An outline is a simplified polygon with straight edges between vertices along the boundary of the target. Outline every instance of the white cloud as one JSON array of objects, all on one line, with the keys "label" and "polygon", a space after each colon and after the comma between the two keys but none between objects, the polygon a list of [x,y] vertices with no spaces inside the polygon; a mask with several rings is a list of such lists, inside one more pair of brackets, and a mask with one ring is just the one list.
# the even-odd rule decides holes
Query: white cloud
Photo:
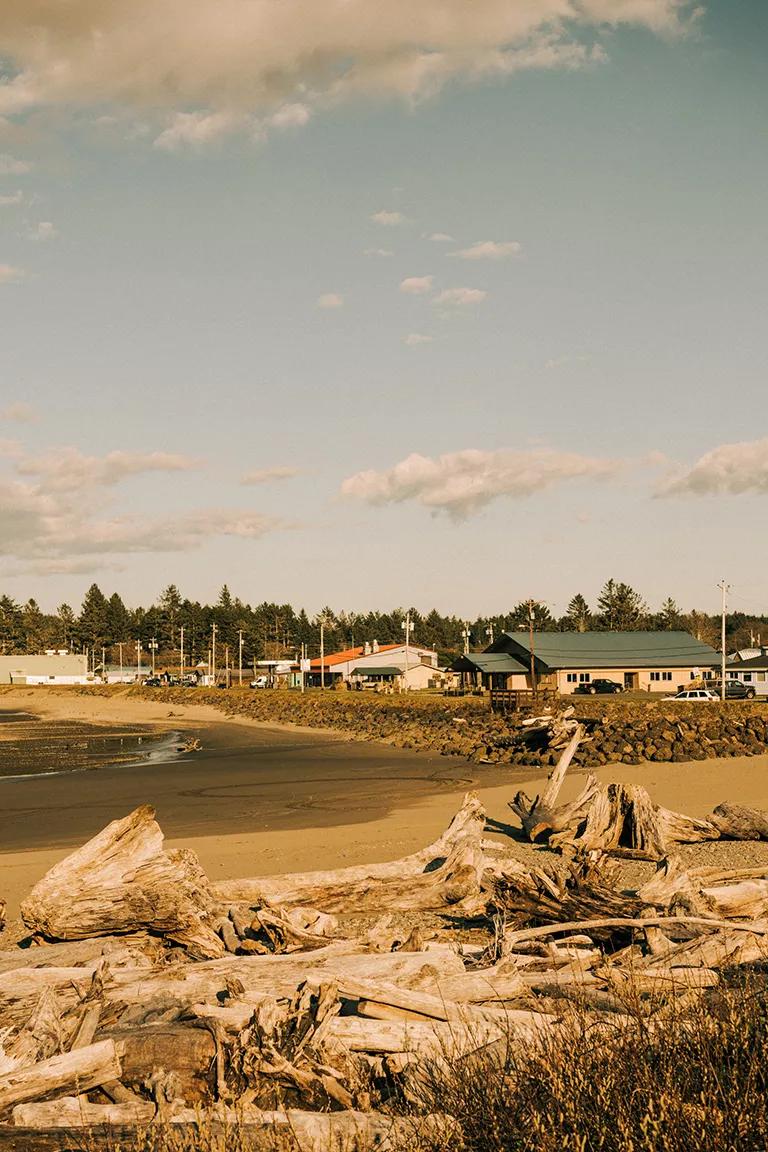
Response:
[{"label": "white cloud", "polygon": [[216,508],[193,509],[170,517],[146,517],[128,513],[104,515],[104,508],[113,498],[107,494],[121,481],[140,473],[185,471],[196,465],[191,459],[168,453],[132,453],[118,450],[101,457],[87,457],[72,449],[65,449],[34,460],[15,450],[10,457],[16,476],[0,476],[0,537],[3,541],[4,572],[11,561],[24,561],[28,570],[53,572],[70,570],[65,565],[82,564],[78,571],[100,566],[98,558],[107,555],[190,551],[219,536],[256,539],[275,529],[289,526],[286,522],[248,509]]},{"label": "white cloud", "polygon": [[316,303],[318,308],[328,310],[343,308],[344,303],[344,299],[342,295],[334,293],[327,293],[319,296]]},{"label": "white cloud", "polygon": [[244,485],[258,485],[269,482],[295,478],[301,473],[298,468],[290,466],[277,466],[275,467],[254,470],[247,473],[242,476],[240,483]]},{"label": "white cloud", "polygon": [[16,401],[0,409],[0,420],[21,423],[28,423],[37,420],[37,411],[31,404],[21,401]]},{"label": "white cloud", "polygon": [[234,111],[249,115],[299,103],[326,104],[392,95],[411,100],[432,96],[453,79],[472,81],[533,68],[578,68],[604,58],[600,40],[618,26],[639,26],[664,35],[681,31],[697,9],[687,0],[478,0],[473,4],[431,0],[358,1],[341,5],[334,0],[230,0],[193,4],[177,0],[113,0],[107,5],[87,0],[30,0],[4,4],[0,18],[0,56],[8,63],[0,89],[0,114],[12,115],[43,105],[152,109]]},{"label": "white cloud", "polygon": [[174,151],[185,146],[201,147],[222,136],[235,130],[242,123],[241,119],[228,113],[200,111],[198,112],[179,112],[173,116],[169,125],[153,142],[154,147],[161,150]]},{"label": "white cloud", "polygon": [[450,243],[454,242],[454,237],[449,234],[442,232],[436,232],[431,234],[426,235],[425,238],[436,243]]},{"label": "white cloud", "polygon": [[306,125],[312,114],[310,109],[304,103],[290,103],[284,105],[269,117],[269,124],[278,128],[300,127]]},{"label": "white cloud", "polygon": [[390,227],[397,226],[406,222],[406,217],[398,211],[381,210],[372,214],[370,218],[373,222],[386,227]]},{"label": "white cloud", "polygon": [[404,338],[404,342],[408,347],[413,347],[432,342],[434,338],[430,335],[417,333],[411,333]]},{"label": "white cloud", "polygon": [[380,248],[368,248],[363,251],[363,255],[370,257],[379,257],[383,258],[392,256],[393,252],[391,250]]},{"label": "white cloud", "polygon": [[484,289],[462,287],[443,290],[434,299],[435,305],[458,306],[463,306],[479,304],[485,300],[488,294]]},{"label": "white cloud", "polygon": [[27,457],[16,466],[20,475],[38,477],[42,488],[48,491],[75,491],[93,487],[110,487],[129,477],[148,473],[188,471],[199,468],[201,463],[188,456],[159,452],[141,453],[122,451],[113,451],[101,457],[87,456],[74,448],[63,448],[38,457]]},{"label": "white cloud", "polygon": [[[0,176],[15,175],[22,175],[31,171],[31,164],[25,161],[16,158],[8,154],[0,154]],[[0,96],[2,93],[2,85],[0,85]]]},{"label": "white cloud", "polygon": [[19,190],[12,194],[4,195],[0,195],[0,207],[6,207],[20,204],[23,200],[23,193]]},{"label": "white cloud", "polygon": [[469,247],[451,254],[466,260],[482,260],[499,261],[520,255],[523,246],[517,241],[507,241],[501,242],[488,240],[475,242]]},{"label": "white cloud", "polygon": [[17,282],[23,279],[25,275],[24,271],[17,267],[6,264],[0,264],[0,284]]},{"label": "white cloud", "polygon": [[417,454],[411,455],[387,471],[364,471],[347,478],[342,485],[342,494],[375,505],[414,502],[438,512],[445,512],[458,519],[477,512],[499,497],[523,498],[560,483],[581,479],[598,480],[614,477],[621,466],[619,462],[595,458],[545,448],[486,451],[469,449],[432,458]]},{"label": "white cloud", "polygon": [[700,457],[690,469],[682,469],[661,484],[658,491],[658,495],[715,495],[768,494],[768,437],[758,440],[721,445]]},{"label": "white cloud", "polygon": [[45,221],[39,223],[33,233],[33,237],[40,241],[45,241],[55,239],[58,233],[52,222]]},{"label": "white cloud", "polygon": [[432,290],[434,279],[433,274],[419,277],[409,277],[402,280],[399,287],[401,292],[414,295],[422,295],[428,293]]}]

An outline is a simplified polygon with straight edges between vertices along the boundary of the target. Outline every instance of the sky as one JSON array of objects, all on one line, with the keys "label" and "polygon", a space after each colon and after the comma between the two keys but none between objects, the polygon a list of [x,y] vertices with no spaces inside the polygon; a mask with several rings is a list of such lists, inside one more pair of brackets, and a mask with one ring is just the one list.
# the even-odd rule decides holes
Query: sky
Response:
[{"label": "sky", "polygon": [[224,582],[242,599],[361,610],[409,605],[472,617],[504,612],[531,595],[560,615],[576,591],[592,602],[609,576],[635,585],[654,608],[670,595],[684,608],[718,609],[722,577],[732,585],[732,609],[767,613],[768,380],[768,6],[761,0],[420,0],[216,0],[26,1],[0,10],[0,594],[77,606],[93,580],[131,605],[148,604],[172,581],[191,599],[211,600]]}]

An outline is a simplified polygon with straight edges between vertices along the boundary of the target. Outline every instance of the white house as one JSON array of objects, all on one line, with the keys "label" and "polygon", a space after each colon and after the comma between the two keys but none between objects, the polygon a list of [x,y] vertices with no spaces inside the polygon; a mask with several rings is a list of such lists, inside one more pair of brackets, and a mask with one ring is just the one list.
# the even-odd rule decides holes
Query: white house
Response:
[{"label": "white house", "polygon": [[88,672],[88,662],[86,654],[73,654],[63,650],[55,651],[51,650],[43,654],[17,655],[0,655],[0,684],[39,685],[74,685],[95,682],[97,678]]},{"label": "white house", "polygon": [[[326,685],[340,679],[355,684],[387,684],[415,690],[432,686],[441,678],[436,651],[413,644],[380,644],[375,641],[363,646],[325,655],[323,661]],[[309,674],[311,683],[320,684],[321,662],[318,658],[312,661]]]}]

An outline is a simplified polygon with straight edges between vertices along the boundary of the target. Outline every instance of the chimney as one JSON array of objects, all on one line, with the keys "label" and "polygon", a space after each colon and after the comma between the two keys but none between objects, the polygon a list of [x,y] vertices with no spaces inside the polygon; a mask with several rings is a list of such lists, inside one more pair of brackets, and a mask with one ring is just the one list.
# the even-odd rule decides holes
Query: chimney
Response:
[{"label": "chimney", "polygon": [[371,653],[371,646],[366,640],[364,647],[364,652],[363,654],[368,657]]},{"label": "chimney", "polygon": [[372,643],[372,651],[376,654],[379,650],[379,643],[377,639],[374,639]]}]

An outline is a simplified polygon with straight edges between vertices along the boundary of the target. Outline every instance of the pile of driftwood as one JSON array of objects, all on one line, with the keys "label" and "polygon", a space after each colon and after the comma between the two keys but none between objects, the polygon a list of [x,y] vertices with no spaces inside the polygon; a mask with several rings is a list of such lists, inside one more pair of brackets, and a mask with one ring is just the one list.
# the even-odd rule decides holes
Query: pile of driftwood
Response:
[{"label": "pile of driftwood", "polygon": [[[260,1147],[275,1132],[287,1133],[301,1152],[401,1147],[418,1132],[452,1145],[456,1122],[445,1115],[402,1115],[402,1103],[418,1098],[417,1084],[426,1063],[436,1067],[567,1033],[575,1001],[594,1034],[657,1019],[720,982],[724,971],[768,957],[768,868],[735,872],[687,868],[665,853],[653,875],[635,888],[623,887],[606,850],[641,847],[653,856],[689,830],[635,791],[610,792],[590,780],[576,803],[558,806],[558,790],[583,731],[568,725],[557,736],[566,746],[544,794],[532,802],[519,795],[513,804],[530,836],[548,835],[570,851],[543,866],[523,864],[486,837],[485,813],[471,793],[445,833],[425,850],[392,863],[211,884],[192,852],[166,850],[152,810],[144,807],[113,823],[44,876],[21,907],[30,941],[0,954],[0,1148],[45,1152],[59,1147],[62,1128],[82,1131],[91,1150],[109,1146],[155,1124],[179,1131],[237,1123],[245,1146]],[[690,823],[723,834],[768,833],[768,817],[721,809],[709,820]],[[445,942],[424,927],[441,921],[452,928]],[[470,923],[487,930],[481,940],[464,931]]]}]

